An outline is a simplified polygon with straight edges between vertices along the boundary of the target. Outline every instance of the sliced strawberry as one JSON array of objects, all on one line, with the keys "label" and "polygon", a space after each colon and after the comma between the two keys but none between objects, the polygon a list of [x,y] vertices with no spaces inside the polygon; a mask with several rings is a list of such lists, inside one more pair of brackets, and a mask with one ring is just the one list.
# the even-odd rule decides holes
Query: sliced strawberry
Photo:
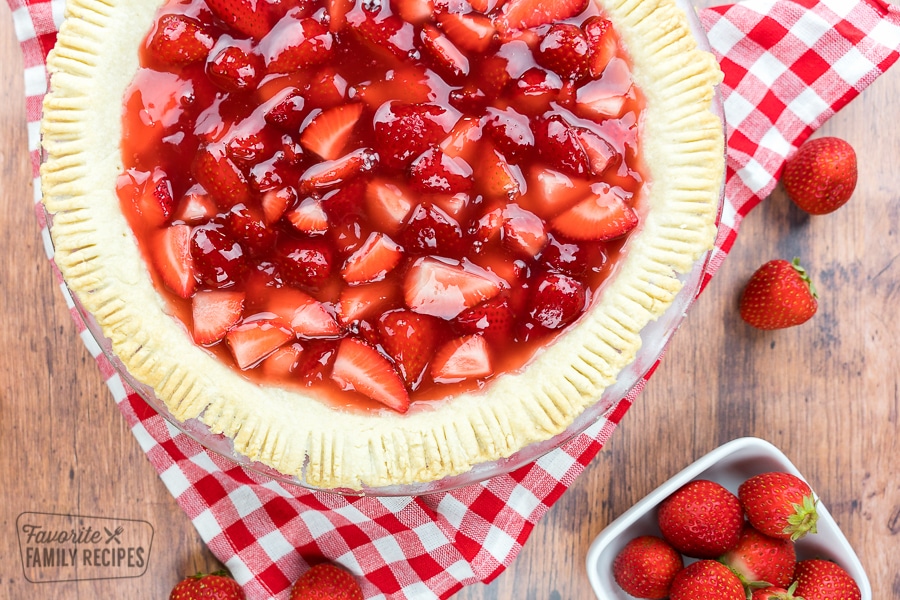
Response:
[{"label": "sliced strawberry", "polygon": [[373,232],[366,240],[345,262],[341,273],[344,280],[351,285],[380,281],[398,265],[403,255],[402,248],[382,232]]},{"label": "sliced strawberry", "polygon": [[155,168],[149,175],[143,172],[135,172],[133,168],[126,172],[127,176],[137,179],[141,179],[142,183],[138,187],[139,191],[134,198],[134,203],[137,214],[141,216],[148,225],[158,227],[167,223],[172,216],[175,208],[171,182],[167,174],[159,168]]},{"label": "sliced strawberry", "polygon": [[289,237],[282,237],[277,243],[273,257],[286,283],[298,286],[314,286],[324,283],[331,273],[333,262],[333,252],[329,244],[321,237],[309,238]]},{"label": "sliced strawberry", "polygon": [[448,96],[448,101],[450,105],[463,113],[471,115],[478,115],[484,112],[490,102],[489,98],[484,91],[474,82],[470,80],[465,83],[460,87],[452,89]]},{"label": "sliced strawberry", "polygon": [[148,45],[150,53],[159,61],[167,64],[182,65],[205,60],[214,43],[214,39],[206,27],[198,21],[186,15],[180,14],[165,14],[158,21]]},{"label": "sliced strawberry", "polygon": [[481,215],[470,227],[469,231],[470,239],[473,243],[477,251],[481,252],[481,247],[501,238],[504,218],[504,205],[494,205],[485,210]]},{"label": "sliced strawberry", "polygon": [[363,319],[373,318],[397,304],[399,300],[399,295],[394,282],[388,280],[355,286],[347,286],[341,293],[338,305],[338,318],[343,325],[348,326]]},{"label": "sliced strawberry", "polygon": [[279,288],[270,291],[266,298],[265,309],[289,323],[296,335],[306,338],[335,337],[341,334],[341,330],[333,314],[319,301],[302,291],[292,288]]},{"label": "sliced strawberry", "polygon": [[483,131],[493,142],[496,148],[510,161],[517,162],[527,158],[535,147],[536,139],[531,127],[529,118],[512,108],[501,109],[492,107],[487,110],[483,122]]},{"label": "sliced strawberry", "polygon": [[199,282],[214,288],[228,288],[242,282],[244,277],[248,270],[247,256],[242,246],[227,232],[226,227],[219,223],[211,222],[194,228],[191,233],[190,248],[194,273]]},{"label": "sliced strawberry", "polygon": [[503,285],[500,279],[493,274],[468,261],[459,261],[429,257],[424,257],[416,260],[408,270],[404,283],[404,299],[407,307],[416,312],[446,319],[452,319],[465,309],[472,307],[499,294]]},{"label": "sliced strawberry", "polygon": [[245,322],[231,329],[224,338],[239,368],[244,370],[254,367],[262,360],[286,343],[294,338],[294,333],[288,325],[279,319],[260,318],[255,320]]},{"label": "sliced strawberry", "polygon": [[488,98],[496,98],[502,95],[513,79],[510,73],[510,63],[507,58],[498,54],[486,56],[477,62],[477,79],[480,88]]},{"label": "sliced strawberry", "polygon": [[635,228],[639,221],[637,214],[623,199],[618,188],[604,188],[551,220],[552,229],[574,240],[606,241],[620,237]]},{"label": "sliced strawberry", "polygon": [[530,287],[531,293],[527,309],[530,319],[537,324],[546,329],[552,330],[561,328],[575,320],[585,309],[586,293],[582,284],[577,280],[569,276],[558,273],[545,273],[537,276]]},{"label": "sliced strawberry", "polygon": [[397,12],[403,21],[419,25],[431,17],[435,8],[433,0],[395,0],[393,3]]},{"label": "sliced strawberry", "polygon": [[196,224],[209,220],[217,214],[217,207],[208,193],[199,185],[196,184],[188,189],[182,197],[173,216],[173,221],[179,221],[190,224]]},{"label": "sliced strawberry", "polygon": [[609,20],[599,16],[592,16],[585,21],[582,27],[589,44],[589,68],[591,76],[595,78],[600,77],[610,60],[616,55],[617,49],[616,37]]},{"label": "sliced strawberry", "polygon": [[533,258],[538,255],[547,243],[548,239],[543,220],[533,213],[522,208],[515,204],[510,204],[504,211],[504,220],[502,228],[502,238],[504,247],[513,254],[529,258]]},{"label": "sliced strawberry", "polygon": [[303,354],[303,347],[298,343],[293,343],[287,345],[281,346],[263,360],[260,367],[265,376],[272,379],[287,378],[293,374]]},{"label": "sliced strawberry", "polygon": [[409,173],[409,181],[412,189],[421,193],[455,194],[468,191],[473,185],[473,171],[471,166],[462,158],[448,156],[439,148],[433,147],[424,152],[411,163]]},{"label": "sliced strawberry", "polygon": [[270,224],[277,222],[284,214],[289,207],[294,205],[297,201],[297,194],[295,189],[291,186],[287,186],[282,188],[268,191],[262,195],[261,204],[266,221]]},{"label": "sliced strawberry", "polygon": [[303,200],[297,205],[285,213],[285,218],[292,224],[294,228],[303,233],[310,235],[324,234],[328,229],[329,224],[327,214],[323,208],[321,200],[314,195]]},{"label": "sliced strawberry", "polygon": [[520,203],[530,211],[545,219],[549,219],[561,213],[587,198],[591,195],[590,182],[579,178],[574,178],[555,170],[535,166],[531,169],[528,179],[528,193],[520,199]]},{"label": "sliced strawberry", "polygon": [[346,338],[340,342],[334,363],[331,376],[342,390],[358,392],[400,413],[405,413],[409,407],[409,396],[403,381],[389,360],[368,344],[353,338]]},{"label": "sliced strawberry", "polygon": [[265,66],[262,57],[254,53],[252,47],[244,43],[234,42],[218,50],[214,48],[211,54],[212,58],[206,63],[207,73],[211,81],[223,90],[231,92],[240,92],[254,90],[264,74]]},{"label": "sliced strawberry", "polygon": [[321,64],[329,59],[333,53],[334,37],[327,27],[312,17],[300,18],[292,13],[281,19],[259,44],[260,50],[264,56],[268,73],[290,73],[303,70]]},{"label": "sliced strawberry", "polygon": [[378,164],[378,155],[369,148],[359,148],[336,159],[324,161],[311,166],[299,177],[300,192],[307,193],[331,189],[341,185],[361,174],[369,172]]},{"label": "sliced strawberry", "polygon": [[431,368],[432,378],[438,383],[455,383],[469,379],[485,377],[493,373],[488,344],[481,335],[469,335],[449,341],[435,353]]},{"label": "sliced strawberry", "polygon": [[477,153],[478,142],[482,136],[482,132],[481,125],[478,119],[471,117],[463,117],[457,123],[447,137],[442,140],[438,146],[443,153],[452,158],[459,158],[471,164]]},{"label": "sliced strawberry", "polygon": [[590,170],[593,175],[598,176],[602,174],[615,162],[619,155],[610,143],[594,132],[583,128],[577,128],[576,134],[588,158]]},{"label": "sliced strawberry", "polygon": [[358,103],[337,106],[326,110],[315,116],[302,132],[300,138],[300,142],[303,148],[326,160],[334,160],[342,156],[349,140],[362,113],[363,105]]},{"label": "sliced strawberry", "polygon": [[500,4],[501,0],[470,0],[469,4],[473,9],[479,13],[486,14],[490,12]]},{"label": "sliced strawberry", "polygon": [[431,202],[423,202],[415,207],[408,218],[405,226],[399,235],[399,240],[408,253],[415,255],[427,254],[432,255],[454,256],[460,253],[463,243],[463,232],[458,222],[446,212]]},{"label": "sliced strawberry", "polygon": [[437,71],[444,75],[447,80],[453,82],[459,82],[469,74],[469,59],[456,47],[452,41],[433,25],[427,23],[422,26],[420,38],[426,54],[430,57]]},{"label": "sliced strawberry", "polygon": [[495,297],[460,313],[454,321],[457,329],[462,333],[470,335],[479,333],[489,343],[499,346],[505,345],[512,336],[516,317],[510,306],[508,299],[503,297]]},{"label": "sliced strawberry", "polygon": [[339,32],[346,24],[347,15],[354,6],[353,0],[324,0],[328,15],[329,30],[333,33]]},{"label": "sliced strawberry", "polygon": [[268,107],[264,114],[266,122],[287,132],[292,133],[298,131],[306,114],[304,108],[305,101],[301,90],[292,86],[283,89],[267,103]]},{"label": "sliced strawberry", "polygon": [[601,77],[587,83],[578,89],[576,93],[576,110],[581,114],[594,120],[601,120],[609,118],[617,118],[621,116],[633,82],[630,69],[624,59],[612,58],[608,63]]},{"label": "sliced strawberry", "polygon": [[408,190],[396,183],[385,179],[375,178],[368,183],[365,193],[365,200],[367,211],[376,227],[383,230],[392,235],[397,233],[402,229],[403,225],[413,206],[412,197]]},{"label": "sliced strawberry", "polygon": [[194,278],[193,263],[191,252],[191,226],[180,224],[170,226],[160,232],[156,241],[152,246],[152,261],[163,282],[169,289],[182,298],[189,298],[194,292],[197,283]]},{"label": "sliced strawberry", "polygon": [[527,29],[568,19],[582,12],[587,5],[587,0],[510,0],[501,7],[501,12],[498,22],[501,29]]},{"label": "sliced strawberry", "polygon": [[590,48],[587,37],[579,26],[569,23],[554,23],[543,36],[535,56],[539,64],[552,71],[564,79],[578,81],[589,75],[589,52]]},{"label": "sliced strawberry", "polygon": [[538,257],[540,264],[544,265],[548,270],[560,272],[580,278],[590,271],[599,271],[604,265],[607,258],[599,244],[580,244],[549,232],[548,242]]},{"label": "sliced strawberry", "polygon": [[228,331],[240,321],[243,313],[245,294],[237,291],[215,290],[203,290],[197,292],[192,298],[192,332],[195,343],[202,345],[208,345],[216,342],[224,338]]},{"label": "sliced strawberry", "polygon": [[480,190],[487,198],[515,200],[521,196],[522,190],[526,189],[526,184],[520,168],[516,165],[512,165],[499,153],[489,145],[484,145],[481,160],[477,163],[478,169],[477,177],[480,185]]},{"label": "sliced strawberry", "polygon": [[330,378],[330,372],[337,352],[338,340],[313,340],[303,343],[303,352],[294,368],[294,372],[304,385],[310,386],[318,384]]},{"label": "sliced strawberry", "polygon": [[348,14],[347,24],[359,41],[375,54],[390,60],[406,61],[415,48],[415,29],[412,23],[404,22],[400,16],[385,8],[377,12],[369,9],[365,4],[360,4]]},{"label": "sliced strawberry", "polygon": [[382,346],[397,366],[408,388],[414,391],[421,383],[423,374],[435,350],[441,330],[440,322],[433,317],[402,309],[385,313],[378,321],[377,327]]},{"label": "sliced strawberry", "polygon": [[277,233],[266,220],[261,209],[256,206],[247,206],[240,204],[234,206],[227,214],[225,222],[225,232],[234,240],[251,256],[262,256],[268,253],[274,246],[277,237]]},{"label": "sliced strawberry", "polygon": [[191,173],[197,182],[207,190],[220,208],[227,209],[238,203],[246,203],[250,197],[250,190],[246,176],[226,154],[225,146],[221,144],[210,144],[199,149],[191,166]]},{"label": "sliced strawberry", "polygon": [[432,146],[443,140],[456,123],[458,118],[445,108],[434,104],[406,104],[392,102],[383,105],[377,110],[373,118],[375,147],[383,165],[391,169],[403,169],[417,156]]},{"label": "sliced strawberry", "polygon": [[324,108],[334,107],[347,101],[348,82],[330,65],[325,65],[316,72],[306,85],[304,96],[309,106]]},{"label": "sliced strawberry", "polygon": [[548,117],[533,120],[532,125],[534,134],[535,146],[542,161],[550,167],[570,175],[583,176],[590,172],[590,167],[586,153],[577,135],[574,127],[560,114],[553,114]]},{"label": "sliced strawberry", "polygon": [[482,14],[475,12],[468,13],[450,12],[440,14],[437,18],[439,24],[444,33],[456,46],[462,50],[480,54],[486,52],[495,39],[496,29],[491,19],[482,12]]},{"label": "sliced strawberry", "polygon": [[214,14],[227,25],[242,34],[257,40],[261,40],[269,30],[272,24],[265,12],[257,9],[258,2],[254,0],[209,0],[207,4]]},{"label": "sliced strawberry", "polygon": [[520,78],[515,81],[511,94],[511,101],[516,110],[521,113],[533,116],[542,114],[551,108],[551,103],[558,99],[563,88],[563,83],[559,76],[552,72],[538,67],[532,67],[525,71]]},{"label": "sliced strawberry", "polygon": [[374,110],[386,103],[392,101],[396,101],[403,104],[418,104],[427,103],[432,97],[432,90],[428,82],[428,73],[422,65],[402,65],[387,72],[383,78],[378,78],[355,86],[356,96]]}]

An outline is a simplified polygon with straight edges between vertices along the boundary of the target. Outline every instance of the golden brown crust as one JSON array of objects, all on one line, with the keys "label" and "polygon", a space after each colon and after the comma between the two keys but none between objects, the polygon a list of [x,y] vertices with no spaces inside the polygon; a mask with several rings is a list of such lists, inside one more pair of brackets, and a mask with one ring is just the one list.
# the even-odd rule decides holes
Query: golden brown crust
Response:
[{"label": "golden brown crust", "polygon": [[42,169],[44,203],[51,214],[56,263],[84,307],[93,315],[131,376],[151,387],[178,420],[196,418],[233,439],[237,452],[317,487],[373,487],[431,481],[470,470],[475,465],[511,455],[529,444],[544,441],[564,431],[587,407],[592,406],[639,350],[641,329],[664,312],[682,286],[678,276],[689,271],[697,258],[712,246],[724,164],[721,121],[709,109],[721,74],[712,56],[697,49],[682,11],[670,0],[607,0],[601,3],[613,20],[632,59],[635,81],[646,97],[642,146],[651,181],[642,229],[629,238],[624,258],[591,311],[571,330],[542,352],[522,373],[498,376],[485,393],[463,395],[436,406],[400,415],[385,411],[373,416],[338,411],[299,393],[250,383],[194,345],[183,326],[169,316],[164,302],[155,290],[113,190],[122,166],[117,143],[121,136],[120,116],[124,91],[138,67],[137,48],[158,6],[133,0],[71,0],[57,46],[47,60],[53,83],[46,99],[42,133],[47,159]]}]

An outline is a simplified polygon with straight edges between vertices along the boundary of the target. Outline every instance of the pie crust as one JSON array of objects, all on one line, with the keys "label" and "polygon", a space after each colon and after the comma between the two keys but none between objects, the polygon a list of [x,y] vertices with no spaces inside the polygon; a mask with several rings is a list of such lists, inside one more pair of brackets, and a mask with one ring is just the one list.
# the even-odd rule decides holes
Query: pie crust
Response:
[{"label": "pie crust", "polygon": [[51,215],[55,260],[68,285],[111,342],[112,350],[133,378],[150,387],[178,420],[197,419],[233,440],[236,452],[316,487],[357,489],[434,481],[510,455],[533,443],[547,440],[564,431],[587,408],[594,404],[639,351],[641,330],[665,311],[683,285],[679,279],[713,243],[724,167],[723,129],[711,106],[721,73],[712,55],[698,49],[683,11],[671,0],[600,0],[630,56],[634,80],[645,96],[642,151],[651,182],[641,228],[630,236],[615,272],[603,285],[601,295],[582,319],[534,357],[521,372],[499,375],[481,392],[468,393],[400,415],[387,410],[367,413],[342,412],[298,392],[252,383],[195,345],[185,327],[168,313],[167,304],[155,288],[116,196],[116,178],[124,170],[119,149],[123,95],[138,67],[138,47],[155,18],[158,3],[132,0],[70,0],[56,46],[48,58],[52,89],[45,99],[42,132],[46,159],[42,169],[43,202]]}]

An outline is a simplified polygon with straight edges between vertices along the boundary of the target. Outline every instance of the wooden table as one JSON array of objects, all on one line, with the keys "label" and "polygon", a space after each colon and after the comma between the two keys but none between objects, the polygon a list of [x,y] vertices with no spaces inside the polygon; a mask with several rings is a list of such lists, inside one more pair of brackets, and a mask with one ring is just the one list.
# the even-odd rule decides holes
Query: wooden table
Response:
[{"label": "wooden table", "polygon": [[[854,144],[860,158],[860,180],[854,199],[836,215],[809,218],[792,207],[780,188],[745,220],[735,248],[669,347],[665,360],[604,450],[541,522],[512,566],[491,585],[468,588],[456,596],[465,600],[524,598],[582,599],[592,597],[583,561],[590,543],[604,526],[674,473],[714,447],[740,436],[761,436],[781,448],[812,483],[858,553],[868,573],[876,599],[900,598],[900,440],[900,370],[898,366],[900,279],[900,107],[900,70],[897,66],[822,128],[818,135],[839,135]],[[21,59],[6,4],[0,3],[0,182],[2,233],[0,237],[0,307],[5,323],[0,332],[0,426],[0,598],[164,598],[181,575],[216,568],[217,563],[147,461],[114,404],[90,355],[78,337],[47,263],[32,209],[33,190],[27,149]],[[16,520],[23,513],[73,514],[145,521],[153,528],[152,552],[139,578],[35,584],[25,578],[17,544]],[[757,266],[770,258],[802,256],[821,293],[819,314],[804,326],[772,333],[754,331],[740,321],[735,305],[742,285]]]}]

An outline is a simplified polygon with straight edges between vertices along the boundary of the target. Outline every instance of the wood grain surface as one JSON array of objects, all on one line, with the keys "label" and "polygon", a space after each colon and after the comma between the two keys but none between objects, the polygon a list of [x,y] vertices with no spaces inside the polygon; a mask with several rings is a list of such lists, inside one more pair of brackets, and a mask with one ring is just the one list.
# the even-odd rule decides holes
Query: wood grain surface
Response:
[{"label": "wood grain surface", "polygon": [[[793,207],[780,188],[745,220],[734,249],[673,340],[662,364],[603,451],[538,525],[513,565],[490,585],[477,585],[457,593],[457,599],[582,599],[593,598],[584,563],[589,544],[607,524],[673,474],[718,445],[741,436],[759,436],[781,448],[811,482],[857,552],[870,578],[875,600],[900,599],[900,360],[900,232],[900,67],[895,67],[815,134],[845,137],[859,154],[860,180],[853,200],[835,215],[809,218]],[[79,339],[46,260],[33,211],[34,192],[27,149],[21,57],[6,3],[0,3],[0,310],[0,534],[0,599],[163,598],[181,576],[219,566],[144,456],[114,404],[89,353]],[[36,583],[21,562],[16,522],[26,512],[133,519],[151,524],[153,535],[149,559],[138,578]],[[792,329],[766,333],[744,326],[735,305],[743,284],[756,267],[769,259],[801,256],[821,294],[819,312],[810,323]]]}]

